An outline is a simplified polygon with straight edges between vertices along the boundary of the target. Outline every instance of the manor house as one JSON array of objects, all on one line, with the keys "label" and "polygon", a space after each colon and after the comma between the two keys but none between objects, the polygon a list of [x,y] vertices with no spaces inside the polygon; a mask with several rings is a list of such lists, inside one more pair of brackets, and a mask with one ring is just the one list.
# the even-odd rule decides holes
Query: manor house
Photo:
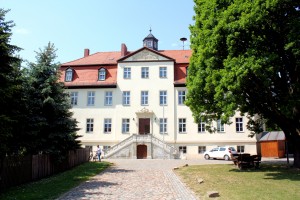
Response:
[{"label": "manor house", "polygon": [[91,147],[94,152],[99,144],[105,152],[105,157],[114,158],[174,158],[178,157],[185,158],[196,158],[203,157],[203,152],[217,146],[233,146],[240,152],[256,154],[256,138],[248,137],[250,131],[246,129],[247,118],[237,113],[231,120],[231,125],[226,125],[217,120],[214,125],[217,131],[211,134],[205,130],[205,123],[194,121],[190,109],[184,104],[187,92],[186,84],[189,62],[192,54],[192,50],[159,50],[158,41],[150,31],[149,35],[143,39],[140,49],[130,52],[125,44],[121,44],[121,51],[107,52],[101,52],[90,54],[89,49],[85,49],[82,58],[62,64],[60,69],[62,73],[61,79],[70,95],[70,99],[74,116],[78,122],[80,139],[83,147]]}]

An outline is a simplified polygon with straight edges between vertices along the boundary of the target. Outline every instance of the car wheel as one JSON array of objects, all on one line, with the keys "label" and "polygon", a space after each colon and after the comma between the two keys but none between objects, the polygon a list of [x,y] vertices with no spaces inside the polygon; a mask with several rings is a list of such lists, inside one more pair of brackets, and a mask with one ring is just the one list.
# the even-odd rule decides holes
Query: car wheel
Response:
[{"label": "car wheel", "polygon": [[206,160],[210,159],[210,157],[207,153],[204,157]]},{"label": "car wheel", "polygon": [[226,161],[230,160],[230,157],[227,155],[225,155],[224,158]]}]

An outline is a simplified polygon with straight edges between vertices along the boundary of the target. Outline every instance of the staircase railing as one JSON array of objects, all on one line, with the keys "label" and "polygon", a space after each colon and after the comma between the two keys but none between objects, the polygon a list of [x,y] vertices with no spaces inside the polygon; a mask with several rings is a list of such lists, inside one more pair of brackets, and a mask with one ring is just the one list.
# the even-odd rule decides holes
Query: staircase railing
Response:
[{"label": "staircase railing", "polygon": [[138,135],[134,134],[130,136],[117,144],[113,146],[104,152],[105,154],[105,158],[111,157],[110,156],[131,144],[135,142],[149,142],[161,148],[165,153],[170,155],[170,158],[176,156],[178,153],[176,149],[172,146],[168,144],[159,138],[149,134],[142,135]]}]

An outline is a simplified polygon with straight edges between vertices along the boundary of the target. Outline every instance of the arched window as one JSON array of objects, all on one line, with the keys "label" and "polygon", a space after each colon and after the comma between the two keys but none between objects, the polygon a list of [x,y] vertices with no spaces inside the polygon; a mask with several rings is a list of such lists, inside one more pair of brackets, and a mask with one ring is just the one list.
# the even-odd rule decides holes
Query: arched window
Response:
[{"label": "arched window", "polygon": [[73,79],[73,69],[69,68],[68,68],[65,73],[65,81],[68,82],[72,81]]},{"label": "arched window", "polygon": [[104,68],[100,68],[98,71],[98,80],[105,80],[106,78],[106,69]]}]

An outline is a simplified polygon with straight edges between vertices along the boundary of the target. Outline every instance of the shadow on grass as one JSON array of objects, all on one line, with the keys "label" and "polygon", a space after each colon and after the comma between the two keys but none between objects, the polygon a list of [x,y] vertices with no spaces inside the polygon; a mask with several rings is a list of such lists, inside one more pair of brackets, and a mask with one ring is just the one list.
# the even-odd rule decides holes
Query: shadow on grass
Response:
[{"label": "shadow on grass", "polygon": [[247,168],[240,170],[242,169],[237,168],[237,167],[230,170],[229,169],[230,172],[245,173],[264,173],[264,178],[262,179],[281,180],[300,181],[300,170],[296,168],[292,168],[289,164],[289,166],[285,163],[286,164],[280,163],[262,163],[258,169],[252,168]]}]

